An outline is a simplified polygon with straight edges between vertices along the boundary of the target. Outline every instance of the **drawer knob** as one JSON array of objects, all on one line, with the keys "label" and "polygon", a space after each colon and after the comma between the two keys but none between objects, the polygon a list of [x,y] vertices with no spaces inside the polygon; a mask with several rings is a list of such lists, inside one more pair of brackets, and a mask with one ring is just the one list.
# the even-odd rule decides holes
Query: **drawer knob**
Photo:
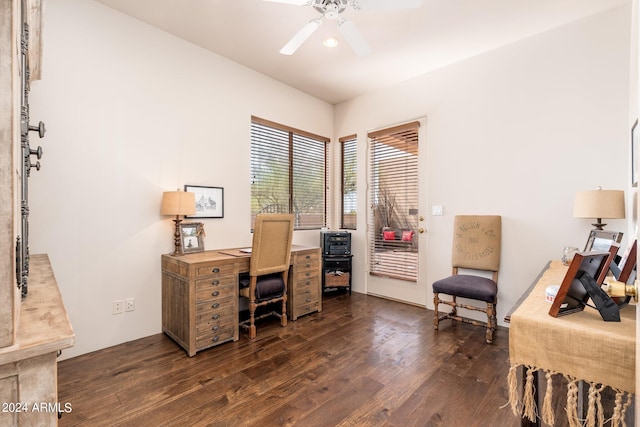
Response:
[{"label": "drawer knob", "polygon": [[216,336],[212,338],[213,343],[214,342],[218,342],[219,340],[219,336]]},{"label": "drawer knob", "polygon": [[215,273],[219,273],[220,271],[221,270],[217,267],[216,267],[212,269],[212,272]]},{"label": "drawer knob", "polygon": [[309,263],[308,263],[304,266],[307,268],[308,268],[312,265]]},{"label": "drawer knob", "polygon": [[311,292],[308,288],[305,292],[305,293],[310,294]]},{"label": "drawer knob", "polygon": [[216,315],[215,313],[212,317],[212,320],[216,320],[219,319],[220,315],[216,313]]},{"label": "drawer knob", "polygon": [[306,275],[307,277],[310,276],[311,273],[310,272],[306,272]]},{"label": "drawer knob", "polygon": [[219,280],[215,280],[210,283],[214,286],[216,286],[220,284],[220,281]]},{"label": "drawer knob", "polygon": [[220,292],[218,291],[214,291],[212,294],[212,296],[219,296]]},{"label": "drawer knob", "polygon": [[217,331],[219,329],[219,325],[216,325],[213,327],[212,328],[213,331]]},{"label": "drawer knob", "polygon": [[220,304],[218,303],[214,303],[212,306],[212,308],[216,309],[219,308]]},{"label": "drawer knob", "polygon": [[305,255],[307,256],[304,258],[309,259],[312,257],[310,255]]},{"label": "drawer knob", "polygon": [[308,281],[305,283],[305,286],[309,286],[311,283],[312,282]]},{"label": "drawer knob", "polygon": [[311,299],[310,298],[306,298],[305,301],[306,302],[311,302]]}]

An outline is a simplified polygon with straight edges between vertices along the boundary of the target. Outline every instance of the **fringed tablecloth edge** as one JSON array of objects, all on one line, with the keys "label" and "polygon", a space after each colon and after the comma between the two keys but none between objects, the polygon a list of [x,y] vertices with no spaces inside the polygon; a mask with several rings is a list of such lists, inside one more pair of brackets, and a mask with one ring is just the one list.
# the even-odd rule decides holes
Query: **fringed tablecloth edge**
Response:
[{"label": "fringed tablecloth edge", "polygon": [[[534,379],[536,371],[545,372],[546,389],[543,401],[541,419],[544,423],[551,426],[555,425],[555,413],[552,407],[553,389],[552,376],[560,373],[528,365],[512,364],[509,370],[507,379],[508,385],[509,403],[514,414],[519,417],[523,417],[535,422],[539,415],[535,394]],[[578,415],[578,383],[583,380],[564,375],[568,382],[567,391],[567,405],[566,409],[569,427],[603,427],[604,423],[610,420],[605,420],[601,399],[601,392],[608,386],[585,381],[589,386],[588,408],[586,419],[581,420]],[[625,417],[626,411],[633,399],[633,394],[625,391],[616,389],[615,407],[611,421],[611,427],[626,427]],[[524,386],[520,388],[517,373],[519,367],[525,370]],[[522,396],[520,396],[519,388],[523,389]]]}]

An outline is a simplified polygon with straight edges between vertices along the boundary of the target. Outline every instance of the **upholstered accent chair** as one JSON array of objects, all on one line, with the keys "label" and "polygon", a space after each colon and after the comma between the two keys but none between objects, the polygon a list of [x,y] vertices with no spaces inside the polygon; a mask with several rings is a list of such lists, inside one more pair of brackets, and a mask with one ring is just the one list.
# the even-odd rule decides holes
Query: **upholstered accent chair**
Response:
[{"label": "upholstered accent chair", "polygon": [[[287,295],[287,283],[290,265],[290,259],[294,222],[293,214],[258,214],[255,221],[251,253],[249,279],[245,281],[241,280],[240,295],[249,299],[249,319],[240,324],[249,331],[249,338],[253,339],[257,335],[256,331],[255,320],[264,317],[274,315],[280,318],[282,327],[287,325],[286,309]],[[256,308],[279,302],[281,307],[279,311],[270,311],[256,317]]]},{"label": "upholstered accent chair", "polygon": [[[476,215],[461,215],[455,217],[454,224],[452,259],[452,276],[433,282],[434,304],[434,329],[438,330],[440,321],[447,319],[463,322],[478,326],[486,327],[486,343],[492,343],[497,323],[496,312],[501,246],[501,217],[493,215],[486,216]],[[484,312],[488,318],[486,322],[458,315],[458,308]],[[440,303],[453,307],[448,313],[442,314],[439,310]],[[461,298],[474,304],[460,303],[456,298]],[[441,295],[448,295],[449,298],[441,299]]]}]

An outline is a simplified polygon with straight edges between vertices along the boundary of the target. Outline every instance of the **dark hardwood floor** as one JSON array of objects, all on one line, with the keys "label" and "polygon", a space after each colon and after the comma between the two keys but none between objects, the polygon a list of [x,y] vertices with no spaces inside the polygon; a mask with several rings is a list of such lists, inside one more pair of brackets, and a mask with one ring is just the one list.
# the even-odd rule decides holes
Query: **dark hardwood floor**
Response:
[{"label": "dark hardwood floor", "polygon": [[241,330],[240,340],[203,351],[191,358],[167,336],[159,334],[59,362],[59,402],[71,404],[72,411],[61,416],[60,426],[289,426],[518,426],[519,422],[507,404],[508,330],[500,327],[492,345],[485,344],[483,329],[463,324],[443,323],[440,332],[433,331],[432,311],[375,297],[355,293],[325,296],[322,312],[302,317],[282,329],[277,319],[264,319],[258,325],[258,337],[251,342]]}]

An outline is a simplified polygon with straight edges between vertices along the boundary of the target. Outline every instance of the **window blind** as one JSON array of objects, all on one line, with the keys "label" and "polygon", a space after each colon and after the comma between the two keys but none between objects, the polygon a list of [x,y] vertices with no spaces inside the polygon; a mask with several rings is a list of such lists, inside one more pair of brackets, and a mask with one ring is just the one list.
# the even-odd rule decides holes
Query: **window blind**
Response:
[{"label": "window blind", "polygon": [[341,148],[341,166],[342,174],[341,197],[341,229],[357,229],[357,159],[356,155],[357,147],[357,138],[355,134],[351,136],[340,138]]},{"label": "window blind", "polygon": [[251,127],[251,220],[252,227],[257,213],[293,213],[295,217],[295,229],[313,229],[325,226],[327,207],[327,171],[329,139],[252,116]]},{"label": "window blind", "polygon": [[369,241],[370,274],[417,282],[418,272],[418,240],[417,236],[418,220],[418,135],[419,121],[406,124],[370,133],[370,197],[371,203]]}]

